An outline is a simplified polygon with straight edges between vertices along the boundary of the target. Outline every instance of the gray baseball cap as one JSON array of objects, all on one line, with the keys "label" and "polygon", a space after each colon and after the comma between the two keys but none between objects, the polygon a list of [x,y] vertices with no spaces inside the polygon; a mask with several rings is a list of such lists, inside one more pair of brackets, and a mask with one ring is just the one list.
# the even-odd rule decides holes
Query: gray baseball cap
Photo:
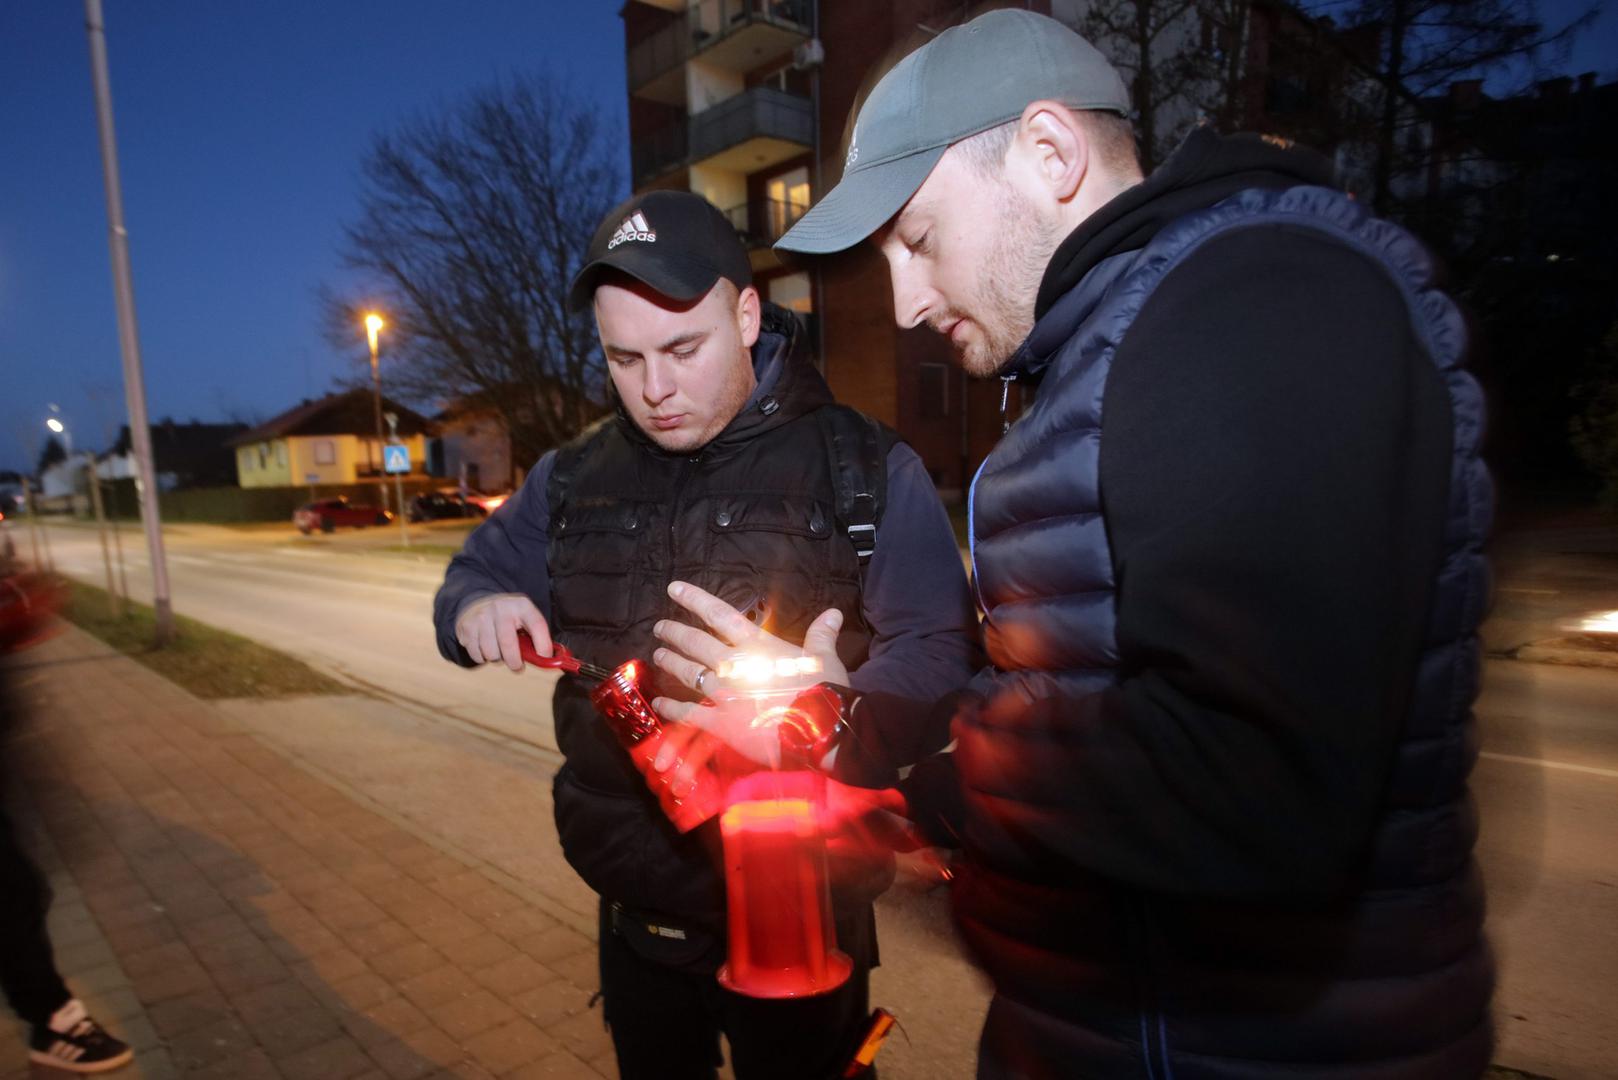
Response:
[{"label": "gray baseball cap", "polygon": [[895,215],[915,193],[951,144],[1019,117],[1030,102],[1050,99],[1076,109],[1109,111],[1127,117],[1133,107],[1121,76],[1093,45],[1055,19],[1020,9],[1001,9],[987,13],[945,32],[901,60],[876,84],[857,115],[842,179],[775,244],[778,250],[816,254],[839,252],[864,240]]}]

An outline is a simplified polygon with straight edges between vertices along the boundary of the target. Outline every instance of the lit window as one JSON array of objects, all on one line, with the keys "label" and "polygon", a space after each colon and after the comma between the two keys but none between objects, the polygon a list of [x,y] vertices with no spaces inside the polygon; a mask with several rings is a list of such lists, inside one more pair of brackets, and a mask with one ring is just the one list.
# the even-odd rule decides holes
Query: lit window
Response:
[{"label": "lit window", "polygon": [[334,442],[329,439],[323,439],[315,442],[314,447],[314,460],[316,465],[330,465],[335,463],[335,449]]},{"label": "lit window", "polygon": [[771,279],[767,283],[768,299],[775,304],[803,314],[812,313],[813,309],[810,281],[807,273],[801,272]]}]

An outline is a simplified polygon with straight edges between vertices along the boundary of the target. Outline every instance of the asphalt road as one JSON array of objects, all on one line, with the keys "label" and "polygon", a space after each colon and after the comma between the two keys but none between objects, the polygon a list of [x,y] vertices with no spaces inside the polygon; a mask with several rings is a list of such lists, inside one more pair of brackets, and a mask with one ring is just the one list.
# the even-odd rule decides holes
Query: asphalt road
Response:
[{"label": "asphalt road", "polygon": [[[1618,672],[1491,660],[1479,708],[1483,753],[1472,782],[1484,818],[1480,855],[1490,892],[1490,934],[1500,962],[1498,1063],[1558,1079],[1618,1076],[1618,842]],[[534,768],[556,761],[548,705],[550,677],[539,672],[461,671],[439,659],[430,630],[430,600],[445,558],[386,552],[396,531],[302,538],[291,532],[186,527],[168,538],[176,610],[261,640],[324,668],[413,702],[417,716],[454,716],[464,736],[516,741]],[[968,1075],[974,1037],[984,1006],[984,989],[955,951],[941,893],[910,886],[885,896],[880,912],[885,963],[874,983],[876,1000],[897,1007],[915,1045],[883,1069],[890,1076]],[[93,584],[105,580],[93,530],[52,528],[51,545],[59,568]],[[131,591],[149,600],[149,580],[138,533],[124,533]],[[337,774],[361,772],[361,755],[343,756],[335,744],[311,738],[305,754],[330,753],[323,765]],[[389,734],[379,728],[361,735],[384,746]],[[1536,580],[1527,596],[1543,597],[1546,583]],[[1578,607],[1577,593],[1564,596],[1562,603]]]}]

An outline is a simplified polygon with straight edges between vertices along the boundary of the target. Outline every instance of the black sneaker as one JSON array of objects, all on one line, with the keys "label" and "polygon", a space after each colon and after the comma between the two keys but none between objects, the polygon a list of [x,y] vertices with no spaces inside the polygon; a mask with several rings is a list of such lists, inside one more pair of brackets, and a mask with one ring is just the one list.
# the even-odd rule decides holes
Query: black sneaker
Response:
[{"label": "black sneaker", "polygon": [[47,1024],[34,1027],[30,1042],[30,1059],[34,1062],[51,1068],[84,1074],[104,1072],[118,1068],[132,1061],[133,1053],[128,1045],[107,1033],[90,1017],[82,1004],[75,998],[56,1012]]}]

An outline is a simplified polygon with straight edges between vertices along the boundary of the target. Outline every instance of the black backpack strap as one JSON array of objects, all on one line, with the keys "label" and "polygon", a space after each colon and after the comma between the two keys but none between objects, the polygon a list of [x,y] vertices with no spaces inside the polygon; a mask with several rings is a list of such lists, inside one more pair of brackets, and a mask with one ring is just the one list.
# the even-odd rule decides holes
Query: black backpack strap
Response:
[{"label": "black backpack strap", "polygon": [[570,441],[558,448],[546,489],[546,503],[553,523],[560,510],[564,507],[569,489],[577,470],[594,443],[602,436],[612,419],[610,415],[604,421],[598,421],[588,426]]},{"label": "black backpack strap", "polygon": [[879,524],[886,503],[887,455],[896,435],[877,422],[854,410],[841,406],[829,406],[816,411],[827,443],[836,499],[835,515],[840,527],[844,530],[859,560],[862,577],[876,548]]}]

